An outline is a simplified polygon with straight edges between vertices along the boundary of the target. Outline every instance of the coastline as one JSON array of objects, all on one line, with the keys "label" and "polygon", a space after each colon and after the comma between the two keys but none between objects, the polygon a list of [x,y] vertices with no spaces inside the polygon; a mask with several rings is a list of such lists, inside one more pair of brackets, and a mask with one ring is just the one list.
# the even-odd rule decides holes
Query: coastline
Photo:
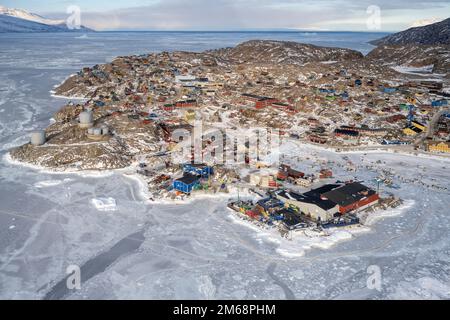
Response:
[{"label": "coastline", "polygon": [[53,86],[53,89],[49,91],[51,97],[59,99],[72,100],[89,100],[88,98],[84,97],[70,96],[58,95],[54,94],[56,93],[55,89],[56,89],[62,85],[69,79],[72,77],[78,75],[75,73],[73,74],[71,74],[67,77],[60,83]]}]

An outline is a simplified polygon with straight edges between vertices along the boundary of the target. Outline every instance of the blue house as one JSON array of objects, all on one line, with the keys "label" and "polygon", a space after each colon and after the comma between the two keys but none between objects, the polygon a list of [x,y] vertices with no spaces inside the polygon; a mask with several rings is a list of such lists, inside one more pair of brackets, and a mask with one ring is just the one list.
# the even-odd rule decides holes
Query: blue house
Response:
[{"label": "blue house", "polygon": [[208,177],[213,174],[213,168],[204,164],[184,164],[183,167],[183,172],[189,174],[204,177]]},{"label": "blue house", "polygon": [[102,101],[98,100],[94,102],[95,106],[100,107],[104,107],[106,104]]},{"label": "blue house", "polygon": [[329,89],[319,88],[319,91],[320,93],[333,94],[336,92],[334,89]]},{"label": "blue house", "polygon": [[355,81],[355,85],[358,86],[362,86],[363,83],[362,80],[358,79],[356,80]]},{"label": "blue house", "polygon": [[173,188],[176,190],[181,192],[187,194],[191,193],[194,188],[199,184],[199,177],[190,175],[186,175],[181,178],[174,180],[173,184]]},{"label": "blue house", "polygon": [[396,88],[392,88],[384,87],[383,89],[382,87],[382,91],[385,93],[389,93],[387,94],[394,93],[395,93],[397,89]]},{"label": "blue house", "polygon": [[432,103],[432,107],[437,107],[446,106],[448,105],[448,101],[446,100],[439,100],[437,101],[433,101]]}]

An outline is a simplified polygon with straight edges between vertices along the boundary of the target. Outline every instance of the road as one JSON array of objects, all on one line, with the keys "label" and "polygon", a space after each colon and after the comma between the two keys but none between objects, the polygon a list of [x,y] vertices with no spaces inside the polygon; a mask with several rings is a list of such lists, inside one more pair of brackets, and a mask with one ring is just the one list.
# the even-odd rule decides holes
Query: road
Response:
[{"label": "road", "polygon": [[450,113],[450,107],[449,109],[440,111],[441,112],[436,113],[430,122],[428,128],[428,133],[427,137],[431,138],[434,134],[438,123],[440,118],[444,115],[448,113]]}]

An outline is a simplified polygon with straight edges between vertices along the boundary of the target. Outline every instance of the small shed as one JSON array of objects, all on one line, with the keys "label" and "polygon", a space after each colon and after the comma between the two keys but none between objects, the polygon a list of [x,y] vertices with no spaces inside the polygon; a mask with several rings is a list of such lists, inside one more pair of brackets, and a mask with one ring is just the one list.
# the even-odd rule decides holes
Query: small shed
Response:
[{"label": "small shed", "polygon": [[206,178],[213,174],[213,168],[205,164],[184,164],[183,167],[183,171],[186,173],[193,175],[197,175],[202,177],[206,177]]}]

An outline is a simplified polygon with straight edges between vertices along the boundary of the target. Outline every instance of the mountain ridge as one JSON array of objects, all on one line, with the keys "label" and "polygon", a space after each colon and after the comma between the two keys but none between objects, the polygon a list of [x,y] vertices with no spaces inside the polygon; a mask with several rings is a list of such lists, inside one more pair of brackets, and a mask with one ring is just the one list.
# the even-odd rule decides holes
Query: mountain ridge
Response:
[{"label": "mountain ridge", "polygon": [[228,48],[209,51],[214,56],[237,63],[250,63],[263,61],[282,64],[303,64],[311,62],[340,61],[350,59],[359,60],[364,58],[363,54],[358,51],[342,48],[323,47],[289,41],[261,40],[251,40],[242,43],[232,48]]},{"label": "mountain ridge", "polygon": [[450,44],[450,18],[449,18],[442,21],[428,25],[420,27],[416,27],[384,37],[380,39],[372,41],[369,43],[377,46],[384,45],[410,45],[414,44],[419,45],[437,45]]},{"label": "mountain ridge", "polygon": [[12,9],[0,6],[0,33],[22,33],[45,32],[93,32],[94,30],[82,26],[78,29],[69,29],[64,20],[56,20],[48,19],[36,14],[20,9]]}]

